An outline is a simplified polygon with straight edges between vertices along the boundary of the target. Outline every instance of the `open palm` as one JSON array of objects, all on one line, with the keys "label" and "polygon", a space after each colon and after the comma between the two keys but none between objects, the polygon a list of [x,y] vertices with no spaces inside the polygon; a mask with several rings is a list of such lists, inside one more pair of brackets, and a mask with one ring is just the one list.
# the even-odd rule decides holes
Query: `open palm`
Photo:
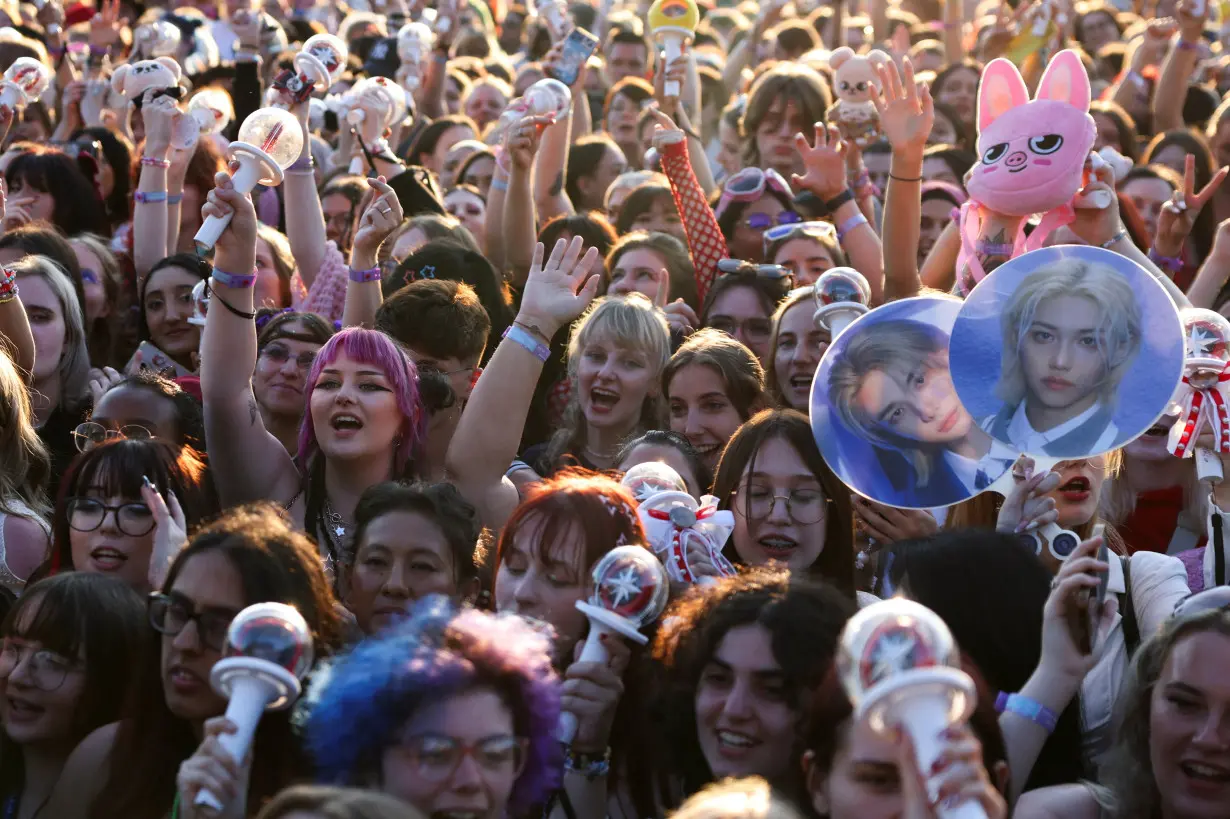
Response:
[{"label": "open palm", "polygon": [[521,304],[521,313],[527,316],[547,335],[579,316],[595,297],[599,277],[592,275],[598,256],[598,249],[591,247],[583,253],[583,239],[575,236],[569,243],[560,238],[549,257],[544,263],[545,249],[541,242],[536,245]]},{"label": "open palm", "polygon": [[882,89],[872,88],[872,100],[879,114],[882,129],[894,153],[912,150],[921,152],[925,147],[931,132],[934,120],[934,108],[929,88],[926,84],[919,88],[911,61],[907,57],[904,61],[904,81],[892,62],[877,67]]}]

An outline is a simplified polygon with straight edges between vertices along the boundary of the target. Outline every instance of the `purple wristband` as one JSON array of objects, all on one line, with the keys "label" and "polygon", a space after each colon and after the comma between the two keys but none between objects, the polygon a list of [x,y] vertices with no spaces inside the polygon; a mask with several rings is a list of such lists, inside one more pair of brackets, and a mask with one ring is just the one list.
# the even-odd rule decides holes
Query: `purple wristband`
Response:
[{"label": "purple wristband", "polygon": [[134,194],[134,201],[138,204],[146,204],[165,203],[168,199],[168,195],[165,191],[159,192],[148,192],[136,191]]},{"label": "purple wristband", "polygon": [[212,278],[220,284],[229,288],[250,288],[254,286],[257,278],[255,274],[247,275],[240,275],[228,273],[215,267],[212,272]]},{"label": "purple wristband", "polygon": [[1009,712],[1034,723],[1045,729],[1049,733],[1053,733],[1057,725],[1058,716],[1055,712],[1033,699],[1016,694],[1000,692],[995,703],[996,710],[1001,713]]},{"label": "purple wristband", "polygon": [[1184,264],[1181,257],[1169,257],[1160,255],[1154,248],[1151,247],[1147,255],[1149,259],[1163,269],[1173,274],[1178,272],[1182,269]]},{"label": "purple wristband", "polygon": [[843,242],[846,235],[858,226],[868,224],[865,214],[857,213],[844,221],[837,229],[837,237],[839,243]]},{"label": "purple wristband", "polygon": [[352,282],[360,283],[364,283],[381,280],[381,271],[379,266],[365,270],[356,270],[352,268],[349,269],[349,277]]},{"label": "purple wristband", "polygon": [[509,326],[504,332],[502,337],[511,341],[531,352],[541,361],[545,363],[550,358],[550,350],[548,346],[542,343],[527,331],[514,324]]}]

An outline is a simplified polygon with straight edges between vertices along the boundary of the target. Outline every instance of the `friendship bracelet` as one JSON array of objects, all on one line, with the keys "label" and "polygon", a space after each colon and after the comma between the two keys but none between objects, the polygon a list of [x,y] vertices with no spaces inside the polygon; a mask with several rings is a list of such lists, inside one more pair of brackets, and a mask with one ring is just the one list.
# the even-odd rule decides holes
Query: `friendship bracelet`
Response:
[{"label": "friendship bracelet", "polygon": [[212,272],[212,277],[219,283],[229,288],[238,289],[244,289],[253,287],[256,281],[256,277],[255,273],[248,275],[241,275],[228,273],[215,267]]},{"label": "friendship bracelet", "polygon": [[19,289],[15,283],[9,288],[0,290],[0,305],[9,303],[15,300],[19,295]]},{"label": "friendship bracelet", "polygon": [[1160,255],[1155,248],[1150,248],[1147,255],[1149,259],[1161,268],[1172,274],[1179,272],[1183,267],[1183,261],[1181,257],[1169,257]]},{"label": "friendship bracelet", "polygon": [[503,192],[508,190],[509,186],[507,179],[493,178],[489,189]]},{"label": "friendship bracelet", "polygon": [[1000,692],[997,698],[995,706],[998,713],[1012,713],[1036,724],[1043,728],[1049,733],[1053,733],[1057,725],[1058,717],[1055,712],[1033,699],[1017,694],[1009,694],[1005,692]]},{"label": "friendship bracelet", "polygon": [[837,230],[837,237],[839,243],[843,242],[846,235],[851,231],[859,226],[868,224],[866,216],[860,212],[844,220]]},{"label": "friendship bracelet", "polygon": [[164,203],[168,201],[168,195],[165,191],[159,192],[146,192],[138,191],[134,193],[134,201],[138,204],[149,204]]},{"label": "friendship bracelet", "polygon": [[357,270],[353,268],[349,268],[349,275],[350,281],[358,283],[365,283],[381,280],[381,268],[379,266],[364,270]]},{"label": "friendship bracelet", "polygon": [[565,751],[564,771],[581,775],[591,782],[608,774],[610,769],[610,751],[609,747],[603,754],[591,754],[573,751],[570,747]]},{"label": "friendship bracelet", "polygon": [[908,178],[897,176],[890,171],[889,178],[900,182],[913,183],[922,182],[923,178],[924,177],[920,176],[913,178]]},{"label": "friendship bracelet", "polygon": [[156,167],[164,169],[168,169],[171,164],[170,160],[147,156],[143,156],[140,160],[140,165],[145,166]]},{"label": "friendship bracelet", "polygon": [[1129,235],[1127,229],[1123,228],[1110,239],[1100,245],[1104,249],[1110,249],[1115,244]]},{"label": "friendship bracelet", "polygon": [[286,170],[289,171],[297,171],[310,170],[314,171],[315,166],[313,157],[309,153],[306,158],[301,157],[289,166]]},{"label": "friendship bracelet", "polygon": [[215,300],[221,304],[224,308],[234,315],[246,321],[254,320],[256,317],[256,312],[245,312],[236,308],[224,299],[211,287],[207,286],[207,295],[211,302]]},{"label": "friendship bracelet", "polygon": [[527,331],[539,339],[546,344],[550,344],[551,339],[536,326],[514,318],[513,324]]},{"label": "friendship bracelet", "polygon": [[550,349],[520,327],[515,324],[507,327],[501,338],[509,340],[529,351],[545,364],[550,356]]},{"label": "friendship bracelet", "polygon": [[93,57],[104,57],[110,54],[110,48],[106,46],[98,46],[90,43],[89,48],[89,54]]}]

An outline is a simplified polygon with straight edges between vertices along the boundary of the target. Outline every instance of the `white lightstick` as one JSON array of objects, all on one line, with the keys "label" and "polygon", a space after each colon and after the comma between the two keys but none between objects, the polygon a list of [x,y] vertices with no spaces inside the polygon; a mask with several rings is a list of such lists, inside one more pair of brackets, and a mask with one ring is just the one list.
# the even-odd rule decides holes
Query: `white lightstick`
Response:
[{"label": "white lightstick", "polygon": [[[866,722],[876,733],[887,736],[896,727],[902,728],[912,741],[920,771],[925,777],[945,747],[942,735],[951,725],[967,721],[977,701],[974,681],[959,668],[959,655],[950,631],[938,616],[924,606],[899,597],[869,605],[849,620],[842,633],[836,663],[842,683],[860,719]],[[987,819],[981,804],[966,802],[953,806],[938,806],[935,814],[942,819]],[[932,801],[936,796],[936,785],[928,780],[928,791]]]},{"label": "white lightstick", "polygon": [[3,80],[0,84],[0,107],[6,107],[15,111],[24,109],[30,102],[38,99],[48,87],[52,78],[52,70],[36,59],[28,57],[22,57],[15,60],[4,73]]},{"label": "white lightstick", "polygon": [[305,40],[302,50],[294,57],[294,65],[297,72],[309,79],[317,86],[325,90],[337,82],[345,68],[348,52],[346,44],[332,34],[317,34]]},{"label": "white lightstick", "polygon": [[[359,128],[359,137],[367,149],[378,155],[384,154],[389,148],[384,136],[386,130],[406,117],[408,110],[404,90],[394,82],[384,77],[371,77],[357,83],[343,99],[348,109],[346,121]],[[352,159],[349,171],[353,174],[361,174],[365,168],[363,155],[356,155]]]},{"label": "white lightstick", "polygon": [[[256,110],[246,119],[240,129],[238,141],[231,143],[227,150],[230,159],[239,163],[239,168],[232,178],[234,189],[240,193],[249,193],[258,183],[271,187],[281,184],[285,169],[297,160],[303,148],[303,133],[298,120],[285,109],[270,107]],[[207,217],[194,238],[199,252],[204,252],[212,248],[231,219],[231,214],[221,217],[212,215]]]},{"label": "white lightstick", "polygon": [[[287,709],[301,694],[301,681],[310,669],[314,658],[313,643],[309,627],[300,613],[290,606],[278,603],[262,603],[247,607],[235,617],[230,626],[223,658],[213,665],[210,684],[219,695],[229,699],[226,716],[237,728],[235,733],[219,735],[219,744],[238,762],[246,757],[262,714],[267,710]],[[194,803],[221,811],[224,807],[219,799],[208,790],[201,790]]]},{"label": "white lightstick", "polygon": [[828,330],[832,339],[836,338],[849,324],[869,310],[870,290],[867,280],[857,270],[847,267],[831,268],[821,275],[814,284],[813,295],[817,308],[813,315],[814,324],[819,328]]},{"label": "white lightstick", "polygon": [[[699,21],[699,10],[695,0],[656,0],[649,10],[647,18],[654,37],[662,44],[666,55],[666,63],[668,67],[681,56],[684,45],[692,40]],[[677,98],[681,92],[680,82],[669,79],[664,86],[664,93],[666,97]]]},{"label": "white lightstick", "polygon": [[[638,630],[657,619],[665,608],[669,594],[669,581],[665,569],[654,554],[642,546],[627,545],[614,548],[595,565],[592,575],[594,591],[588,602],[576,601],[576,608],[586,615],[590,624],[590,630],[578,662],[605,663],[610,656],[600,640],[603,634],[617,634],[644,646],[649,639]],[[556,738],[568,745],[575,737],[578,725],[574,714],[562,712]]]},{"label": "white lightstick", "polygon": [[554,115],[558,118],[568,111],[571,104],[571,90],[561,82],[552,78],[545,78],[534,83],[525,92],[523,97],[513,100],[500,117],[500,129],[503,133],[526,117]]},{"label": "white lightstick", "polygon": [[162,56],[174,57],[180,47],[182,38],[179,28],[167,20],[159,20],[154,22],[138,26],[134,34],[137,54],[142,58],[152,58]]},{"label": "white lightstick", "polygon": [[412,91],[416,90],[420,84],[421,65],[424,56],[434,46],[435,36],[429,27],[421,22],[411,22],[403,26],[398,33],[397,53],[402,65],[399,74],[399,79],[406,88]]}]

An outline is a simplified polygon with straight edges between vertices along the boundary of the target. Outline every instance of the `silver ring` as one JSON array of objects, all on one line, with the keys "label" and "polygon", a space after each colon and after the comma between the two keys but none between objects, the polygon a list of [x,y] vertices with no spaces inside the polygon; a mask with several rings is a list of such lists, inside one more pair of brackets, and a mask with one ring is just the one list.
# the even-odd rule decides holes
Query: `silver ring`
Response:
[{"label": "silver ring", "polygon": [[380,211],[383,215],[387,215],[391,212],[391,208],[385,208]]}]

